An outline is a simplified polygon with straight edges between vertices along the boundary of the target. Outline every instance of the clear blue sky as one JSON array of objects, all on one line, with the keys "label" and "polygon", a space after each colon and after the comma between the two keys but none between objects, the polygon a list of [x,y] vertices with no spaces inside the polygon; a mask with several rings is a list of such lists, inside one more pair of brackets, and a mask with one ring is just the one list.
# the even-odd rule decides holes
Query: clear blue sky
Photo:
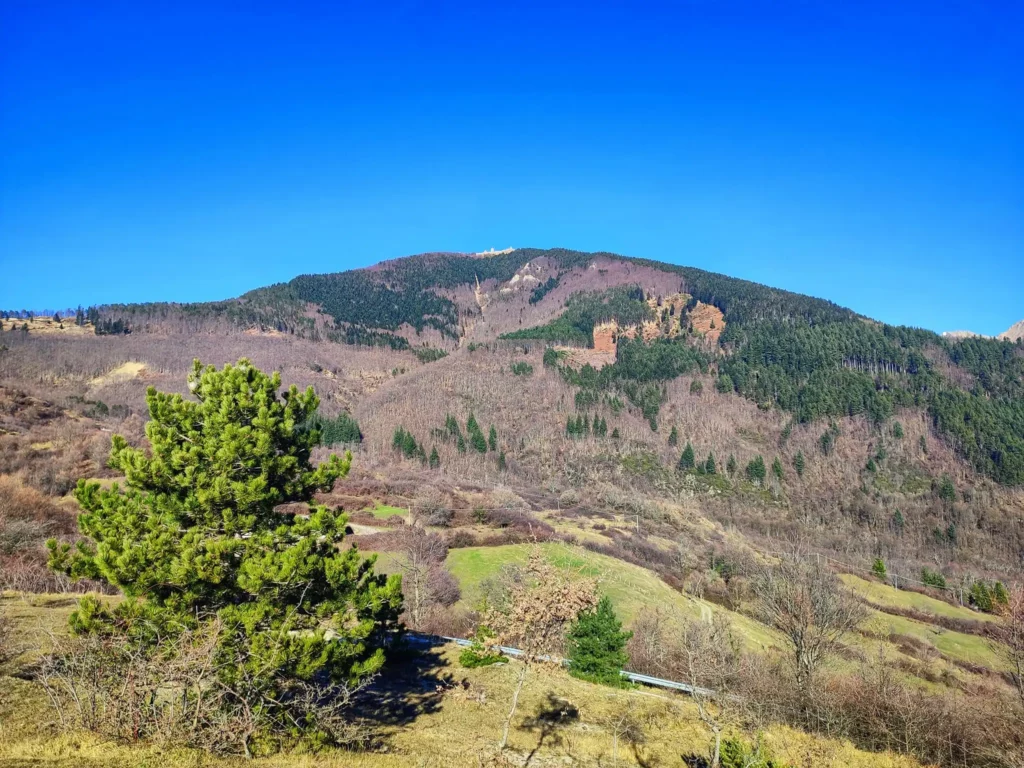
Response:
[{"label": "clear blue sky", "polygon": [[0,308],[37,308],[118,301],[217,299],[306,272],[337,271],[416,252],[533,246],[607,250],[698,266],[828,298],[888,322],[995,333],[1024,317],[1024,16],[1021,2],[727,2],[529,4],[378,2],[343,3],[69,2],[0,0]]}]

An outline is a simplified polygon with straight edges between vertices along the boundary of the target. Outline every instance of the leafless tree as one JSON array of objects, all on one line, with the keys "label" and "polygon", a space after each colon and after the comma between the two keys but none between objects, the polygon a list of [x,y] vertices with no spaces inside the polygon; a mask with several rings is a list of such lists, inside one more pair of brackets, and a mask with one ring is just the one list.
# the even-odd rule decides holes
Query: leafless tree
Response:
[{"label": "leafless tree", "polygon": [[734,720],[738,701],[735,690],[742,671],[743,660],[738,640],[733,633],[728,619],[720,614],[715,614],[710,622],[687,621],[683,624],[680,639],[681,659],[687,681],[693,686],[692,697],[697,707],[700,720],[711,733],[714,740],[711,763],[711,768],[719,768],[723,730]]},{"label": "leafless tree", "polygon": [[1011,671],[1011,676],[1019,699],[1021,710],[1020,717],[1024,723],[1024,584],[1020,584],[1011,590],[1006,616],[1006,626],[1004,636],[1005,652]]},{"label": "leafless tree", "polygon": [[830,568],[816,560],[806,560],[798,556],[786,556],[778,564],[762,566],[752,582],[756,601],[756,610],[761,620],[779,630],[789,640],[798,688],[806,694],[811,678],[825,657],[838,646],[843,636],[857,627],[866,616],[866,609],[846,591]]},{"label": "leafless tree", "polygon": [[488,609],[482,621],[494,634],[493,644],[517,647],[523,651],[516,685],[510,707],[504,723],[500,749],[507,747],[509,732],[529,668],[536,663],[553,660],[549,657],[562,645],[568,626],[581,611],[596,606],[598,599],[595,581],[588,579],[571,579],[567,573],[547,562],[536,547],[530,554],[522,578],[510,584],[502,604]]},{"label": "leafless tree", "polygon": [[458,583],[445,568],[444,563],[448,550],[447,544],[441,536],[426,531],[418,526],[404,526],[393,534],[399,539],[398,550],[401,556],[394,559],[402,573],[407,625],[414,630],[422,630],[432,608],[439,606],[450,606],[460,598]]}]

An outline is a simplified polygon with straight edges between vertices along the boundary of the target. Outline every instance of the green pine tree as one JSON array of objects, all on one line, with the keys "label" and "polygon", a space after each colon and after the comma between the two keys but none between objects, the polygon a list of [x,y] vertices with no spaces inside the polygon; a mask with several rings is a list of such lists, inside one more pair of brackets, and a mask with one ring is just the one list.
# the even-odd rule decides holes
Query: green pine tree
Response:
[{"label": "green pine tree", "polygon": [[612,439],[620,439],[620,433],[618,427],[614,428],[611,435]]},{"label": "green pine tree", "polygon": [[678,432],[676,426],[672,426],[668,439],[668,445],[674,447],[678,444]]},{"label": "green pine tree", "polygon": [[461,433],[456,436],[456,447],[457,451],[461,454],[466,454],[467,448],[463,435]]},{"label": "green pine tree", "polygon": [[996,581],[992,593],[992,598],[995,603],[1000,606],[1006,606],[1009,602],[1009,594],[1004,584],[1000,581]]},{"label": "green pine tree", "polygon": [[938,495],[940,499],[947,502],[951,502],[955,501],[956,495],[956,488],[952,480],[949,476],[944,474],[938,488]]},{"label": "green pine tree", "polygon": [[875,559],[872,565],[872,573],[877,577],[883,580],[887,580],[887,570],[883,558],[875,558]]},{"label": "green pine tree", "polygon": [[631,637],[632,632],[623,632],[621,623],[614,611],[611,601],[607,596],[603,596],[594,609],[581,612],[568,632],[568,657],[570,661],[570,674],[581,679],[618,687],[624,684],[620,672],[629,660],[624,648]]},{"label": "green pine tree", "polygon": [[501,451],[499,454],[497,462],[497,467],[499,471],[506,471],[507,467],[505,452]]},{"label": "green pine tree", "polygon": [[688,441],[681,455],[677,465],[677,469],[684,471],[695,468],[695,457],[694,450],[691,443]]},{"label": "green pine tree", "polygon": [[730,455],[727,461],[726,470],[729,476],[731,477],[735,475],[738,469],[738,465],[734,455],[730,454]]},{"label": "green pine tree", "polygon": [[429,467],[432,469],[438,469],[440,466],[440,460],[438,452],[435,445],[432,449],[429,459]]},{"label": "green pine tree", "polygon": [[490,427],[488,437],[488,447],[491,452],[497,450],[497,434],[495,426],[492,424]]},{"label": "green pine tree", "polygon": [[747,479],[758,484],[763,484],[766,477],[766,470],[764,460],[759,454],[755,459],[751,460],[746,467],[745,471]]},{"label": "green pine tree", "polygon": [[993,601],[992,596],[987,584],[980,580],[973,583],[970,590],[970,602],[983,612],[992,612],[993,608]]},{"label": "green pine tree", "polygon": [[773,459],[772,468],[772,473],[780,483],[783,479],[783,469],[782,464],[779,457],[777,456]]},{"label": "green pine tree", "polygon": [[797,473],[798,477],[802,477],[805,469],[805,459],[802,451],[798,451],[794,459],[794,467]]},{"label": "green pine tree", "polygon": [[709,453],[709,454],[704,464],[704,469],[706,474],[711,475],[715,475],[717,471],[716,463],[714,458],[713,453]]},{"label": "green pine tree", "polygon": [[[321,435],[308,425],[320,402],[311,387],[302,394],[293,386],[281,397],[279,374],[265,375],[244,359],[219,371],[196,361],[187,383],[193,398],[147,390],[149,450],[132,447],[119,435],[113,436],[110,465],[125,475],[125,484],[103,489],[99,483],[80,480],[74,495],[83,510],[77,521],[84,538],[75,545],[48,541],[51,567],[76,579],[88,578],[109,583],[125,596],[115,605],[85,595],[70,620],[74,632],[121,636],[141,653],[158,654],[172,647],[169,641],[184,631],[220,626],[217,662],[208,682],[236,690],[262,690],[257,716],[264,723],[281,722],[293,686],[311,678],[351,684],[380,670],[388,637],[397,631],[402,602],[400,577],[374,574],[372,558],[366,560],[356,548],[342,546],[347,517],[314,501],[314,493],[327,492],[348,473],[352,454],[333,455],[315,468],[309,458]],[[275,508],[285,503],[306,503],[309,515],[280,514]],[[302,732],[308,725],[298,720],[293,724]]]}]

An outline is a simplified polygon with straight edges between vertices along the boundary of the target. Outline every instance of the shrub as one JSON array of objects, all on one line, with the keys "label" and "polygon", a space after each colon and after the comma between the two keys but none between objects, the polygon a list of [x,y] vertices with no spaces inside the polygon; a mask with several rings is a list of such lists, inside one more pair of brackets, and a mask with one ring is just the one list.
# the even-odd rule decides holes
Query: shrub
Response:
[{"label": "shrub", "polygon": [[472,640],[472,645],[461,652],[459,658],[459,663],[466,668],[479,668],[506,661],[505,657],[499,651],[489,649],[496,634],[484,625],[480,625]]},{"label": "shrub", "polygon": [[922,569],[921,576],[921,580],[925,585],[945,590],[947,585],[944,576],[939,572],[930,570],[930,569],[926,567]]}]

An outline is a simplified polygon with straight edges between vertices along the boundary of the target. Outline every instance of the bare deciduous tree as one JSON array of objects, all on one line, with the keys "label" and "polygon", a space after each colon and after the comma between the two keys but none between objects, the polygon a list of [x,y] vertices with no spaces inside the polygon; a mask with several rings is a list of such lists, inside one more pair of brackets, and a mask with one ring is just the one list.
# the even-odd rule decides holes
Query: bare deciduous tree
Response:
[{"label": "bare deciduous tree", "polygon": [[403,574],[403,592],[407,623],[411,629],[422,631],[430,609],[439,605],[450,606],[459,599],[458,584],[445,569],[444,563],[448,550],[447,544],[441,536],[428,532],[417,526],[405,526],[394,534],[401,540],[398,549],[403,557],[394,559]]},{"label": "bare deciduous tree", "polygon": [[752,582],[756,600],[756,609],[761,620],[779,630],[790,642],[798,688],[806,692],[811,678],[827,654],[835,649],[844,635],[854,629],[866,617],[866,609],[842,587],[838,579],[828,566],[817,561],[807,561],[795,556],[783,558],[777,565],[763,566]]},{"label": "bare deciduous tree", "polygon": [[509,732],[529,668],[534,664],[550,659],[550,655],[562,647],[568,626],[582,610],[593,608],[598,602],[595,582],[590,579],[570,579],[567,573],[546,561],[538,548],[531,552],[521,578],[510,584],[502,605],[488,609],[482,623],[494,632],[493,644],[517,647],[523,651],[518,678],[499,747],[503,749],[507,746]]},{"label": "bare deciduous tree", "polygon": [[647,610],[640,614],[633,626],[633,636],[628,647],[632,668],[642,672],[688,683],[694,687],[692,697],[698,708],[698,716],[714,740],[711,752],[711,765],[716,768],[720,765],[722,735],[729,726],[739,721],[741,701],[738,692],[747,661],[726,617],[717,613],[705,621],[694,621],[678,615],[666,614],[659,610]]},{"label": "bare deciduous tree", "polygon": [[1021,708],[1020,716],[1024,721],[1024,583],[1011,590],[1009,603],[1007,607],[1006,624],[1004,639],[1006,649],[1005,653],[1011,670],[1011,676],[1018,695]]},{"label": "bare deciduous tree", "polygon": [[734,711],[737,698],[735,691],[742,669],[743,658],[738,640],[733,633],[728,618],[716,613],[710,622],[684,622],[680,639],[681,654],[687,681],[693,686],[692,697],[697,707],[700,720],[711,733],[714,740],[711,763],[711,768],[720,768],[722,731],[735,719]]}]

